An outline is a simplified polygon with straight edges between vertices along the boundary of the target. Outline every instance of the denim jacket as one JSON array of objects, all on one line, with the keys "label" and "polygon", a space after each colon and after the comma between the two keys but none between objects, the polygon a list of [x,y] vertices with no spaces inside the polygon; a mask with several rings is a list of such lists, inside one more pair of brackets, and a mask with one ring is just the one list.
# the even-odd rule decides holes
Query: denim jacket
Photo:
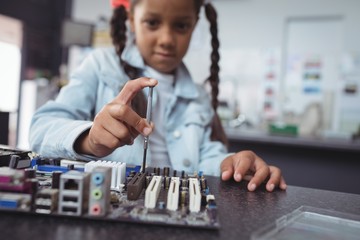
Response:
[{"label": "denim jacket", "polygon": [[[30,146],[33,151],[45,157],[60,157],[69,159],[92,160],[97,159],[92,156],[78,154],[74,151],[73,144],[80,134],[89,129],[95,116],[104,106],[115,98],[129,79],[119,63],[119,59],[113,48],[95,50],[86,58],[78,69],[71,75],[69,84],[62,88],[57,98],[53,101],[49,101],[37,110],[32,119],[30,131]],[[184,64],[180,64],[176,72],[176,81],[174,94],[165,111],[166,115],[166,140],[172,169],[183,170],[187,172],[202,171],[208,175],[219,175],[221,161],[228,155],[225,147],[222,143],[210,140],[211,127],[210,123],[214,115],[209,96],[202,87],[194,83]],[[143,147],[143,138],[140,134],[135,140],[133,145],[121,147],[101,159],[130,163],[128,164],[142,165]],[[141,69],[145,67],[144,63],[138,50],[135,45],[131,45],[123,50],[122,58],[130,64]],[[157,98],[155,94],[153,102]]]}]

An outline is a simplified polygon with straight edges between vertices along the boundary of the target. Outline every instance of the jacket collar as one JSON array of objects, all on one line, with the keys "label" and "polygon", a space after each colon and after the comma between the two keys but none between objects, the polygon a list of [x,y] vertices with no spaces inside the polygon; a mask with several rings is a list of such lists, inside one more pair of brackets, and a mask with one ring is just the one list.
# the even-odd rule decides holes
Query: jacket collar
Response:
[{"label": "jacket collar", "polygon": [[176,69],[175,80],[175,94],[176,96],[189,99],[193,99],[198,97],[199,95],[199,91],[190,74],[184,63],[181,63],[177,70]]}]

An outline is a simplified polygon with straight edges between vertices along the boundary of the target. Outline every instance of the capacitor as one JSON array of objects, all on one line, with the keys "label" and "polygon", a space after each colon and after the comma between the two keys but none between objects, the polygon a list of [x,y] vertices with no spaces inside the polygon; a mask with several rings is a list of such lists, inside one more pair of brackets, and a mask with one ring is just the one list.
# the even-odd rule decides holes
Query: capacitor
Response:
[{"label": "capacitor", "polygon": [[60,183],[60,177],[62,173],[61,171],[53,171],[52,174],[52,188],[55,189],[59,189]]},{"label": "capacitor", "polygon": [[201,196],[201,206],[206,206],[207,204],[207,195],[204,193],[202,193]]},{"label": "capacitor", "polygon": [[207,180],[202,176],[200,179],[200,183],[201,191],[205,191],[206,188],[207,190]]},{"label": "capacitor", "polygon": [[165,178],[166,177],[170,175],[169,174],[170,168],[168,167],[164,167],[164,171],[163,169],[164,173]]},{"label": "capacitor", "polygon": [[171,177],[167,176],[165,176],[164,179],[164,189],[168,190],[170,185],[171,179]]},{"label": "capacitor", "polygon": [[189,180],[184,178],[183,179],[182,177],[180,186],[183,187],[188,187],[189,185]]},{"label": "capacitor", "polygon": [[29,192],[31,195],[32,196],[31,201],[31,207],[30,207],[33,212],[35,205],[35,203],[34,205],[35,201],[35,197],[38,191],[38,187],[39,183],[38,179],[34,178],[31,178],[26,180],[26,183],[29,184]]},{"label": "capacitor", "polygon": [[160,168],[158,166],[156,169],[156,175],[159,176],[160,176]]},{"label": "capacitor", "polygon": [[180,205],[183,206],[183,207],[188,205],[188,200],[189,196],[188,198],[189,193],[188,192],[188,188],[186,187],[181,187],[180,190]]},{"label": "capacitor", "polygon": [[26,180],[27,179],[35,178],[36,176],[36,170],[31,168],[28,168],[24,170]]},{"label": "capacitor", "polygon": [[25,182],[27,190],[26,191],[34,196],[35,196],[36,192],[37,193],[39,181],[37,180],[39,179],[33,178],[29,179],[28,178]]}]

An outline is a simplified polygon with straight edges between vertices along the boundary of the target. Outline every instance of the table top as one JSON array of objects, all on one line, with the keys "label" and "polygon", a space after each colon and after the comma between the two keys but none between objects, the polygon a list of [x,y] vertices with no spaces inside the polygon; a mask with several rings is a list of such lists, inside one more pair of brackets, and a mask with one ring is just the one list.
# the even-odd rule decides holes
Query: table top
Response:
[{"label": "table top", "polygon": [[179,239],[183,240],[200,239],[210,240],[215,239],[249,239],[252,233],[260,228],[273,222],[277,219],[292,212],[301,206],[307,206],[360,215],[360,195],[329,191],[291,186],[285,191],[277,190],[271,194],[262,187],[253,193],[247,191],[245,182],[239,183],[232,181],[223,182],[218,177],[207,177],[211,192],[215,195],[218,208],[219,219],[221,226],[219,230],[212,230],[137,224],[114,222],[107,222],[92,220],[82,220],[71,218],[14,213],[0,212],[0,219],[1,239],[54,239],[58,240],[65,239],[104,239],[108,240],[115,239]]}]

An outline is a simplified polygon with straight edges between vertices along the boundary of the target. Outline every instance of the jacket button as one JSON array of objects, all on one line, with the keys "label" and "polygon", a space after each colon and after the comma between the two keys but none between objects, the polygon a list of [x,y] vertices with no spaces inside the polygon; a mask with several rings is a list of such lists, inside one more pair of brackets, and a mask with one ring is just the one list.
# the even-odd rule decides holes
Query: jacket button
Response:
[{"label": "jacket button", "polygon": [[173,133],[174,138],[175,138],[177,139],[181,137],[181,132],[177,130],[176,129]]},{"label": "jacket button", "polygon": [[191,161],[189,159],[185,159],[183,160],[183,164],[185,167],[189,167],[191,165]]}]

